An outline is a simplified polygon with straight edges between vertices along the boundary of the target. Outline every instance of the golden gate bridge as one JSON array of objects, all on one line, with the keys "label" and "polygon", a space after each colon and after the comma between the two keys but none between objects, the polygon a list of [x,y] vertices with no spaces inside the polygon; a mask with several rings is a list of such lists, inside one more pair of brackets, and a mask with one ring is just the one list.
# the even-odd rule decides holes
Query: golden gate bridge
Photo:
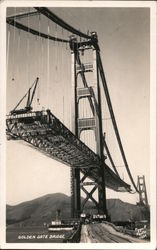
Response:
[{"label": "golden gate bridge", "polygon": [[[27,90],[23,97],[18,100],[14,108],[12,108],[6,119],[7,135],[11,139],[23,140],[32,145],[44,154],[65,164],[71,167],[71,205],[72,217],[79,217],[89,200],[93,201],[93,206],[99,214],[102,214],[108,217],[106,202],[106,187],[118,192],[132,192],[131,186],[124,181],[121,177],[114,162],[108,140],[108,132],[103,123],[111,122],[112,126],[122,160],[135,191],[139,192],[131,174],[124,151],[113,109],[101,58],[101,52],[96,31],[84,33],[69,24],[55,14],[50,9],[43,7],[36,7],[33,9],[25,12],[12,14],[7,16],[8,32],[8,55],[9,53],[10,41],[12,41],[12,75],[9,75],[12,82],[21,88],[20,73],[27,79]],[[20,58],[21,43],[26,46],[21,53],[22,57],[28,59],[24,72],[19,71],[20,65],[19,59],[19,67],[15,69],[16,56]],[[61,91],[52,94],[53,82],[59,85],[60,80],[63,82],[62,88],[58,87]],[[63,105],[62,118],[55,115],[58,109],[61,114],[61,108],[59,102],[60,97]],[[31,72],[36,73],[35,82],[30,86],[32,74]],[[41,107],[42,97],[49,105],[45,108]],[[71,102],[70,109],[65,110],[70,96]],[[50,110],[50,98],[55,99],[54,104]],[[85,193],[86,197],[82,202],[81,195],[82,190]],[[98,192],[98,200],[94,199],[93,193]],[[34,103],[35,95],[37,95],[36,108]],[[35,56],[30,53],[36,50],[37,49]],[[71,77],[71,82],[69,86],[69,76],[69,72]],[[14,55],[15,46],[18,54]],[[36,45],[31,48],[33,40]],[[55,65],[54,69],[49,67],[53,64]],[[43,84],[43,89],[39,89],[41,84]],[[51,50],[53,50],[53,55],[51,59]],[[66,114],[70,120],[67,122]],[[71,88],[71,94],[67,93]],[[57,80],[56,78],[57,73],[59,75]],[[22,33],[24,38],[22,43]]]}]

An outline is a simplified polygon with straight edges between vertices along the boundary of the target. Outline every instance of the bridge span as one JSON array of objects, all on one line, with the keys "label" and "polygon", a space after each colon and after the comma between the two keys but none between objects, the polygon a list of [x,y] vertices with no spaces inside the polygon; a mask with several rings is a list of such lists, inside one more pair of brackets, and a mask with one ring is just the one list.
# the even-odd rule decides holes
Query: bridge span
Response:
[{"label": "bridge span", "polygon": [[[93,181],[97,183],[99,178],[98,171],[99,168],[102,163],[100,157],[96,154],[78,138],[58,119],[52,114],[50,110],[45,111],[39,111],[26,113],[24,114],[8,115],[6,120],[7,128],[7,135],[15,139],[20,139],[25,141],[32,145],[38,150],[50,157],[70,166],[74,168],[79,168],[85,176],[88,173],[89,178]],[[107,187],[120,192],[130,191],[130,186],[126,183],[118,176],[103,162],[104,171],[106,184]]]}]

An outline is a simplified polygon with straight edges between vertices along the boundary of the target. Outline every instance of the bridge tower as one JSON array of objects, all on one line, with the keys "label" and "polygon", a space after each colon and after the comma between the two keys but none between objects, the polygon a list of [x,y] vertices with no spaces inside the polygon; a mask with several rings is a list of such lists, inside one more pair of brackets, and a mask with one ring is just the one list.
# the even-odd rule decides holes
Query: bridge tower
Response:
[{"label": "bridge tower", "polygon": [[140,207],[141,211],[141,215],[143,220],[147,220],[150,221],[150,208],[148,203],[147,194],[145,180],[145,176],[138,176],[137,185],[137,186],[139,193],[139,202],[136,204]]},{"label": "bridge tower", "polygon": [[145,180],[145,176],[138,176],[137,185],[137,187],[139,191],[139,205],[149,206],[148,205],[148,203],[147,194]]},{"label": "bridge tower", "polygon": [[[97,52],[98,54],[97,45],[97,35],[94,31],[91,35],[92,39],[87,41],[81,42],[77,42],[76,38],[72,36],[71,39],[70,44],[72,59],[72,114],[72,131],[79,139],[82,132],[86,133],[87,130],[91,130],[94,132],[96,144],[96,152],[94,152],[100,156],[101,162],[103,163],[105,159],[103,151],[103,138],[102,125],[101,102],[101,98],[99,78],[99,74],[97,62]],[[104,167],[101,163],[99,169],[95,169],[97,172],[98,180],[97,182],[91,181],[86,181],[88,174],[92,171],[94,167],[88,169],[88,173],[84,174],[84,170],[79,168],[77,169],[71,168],[71,209],[72,217],[79,217],[89,199],[94,203],[94,206],[98,213],[107,216],[106,199],[106,194],[104,174]],[[92,115],[89,117],[80,117],[79,113],[80,105],[80,101],[84,99],[88,100],[90,108]],[[81,61],[81,56],[88,54],[92,52],[92,63]],[[92,87],[87,80],[87,74],[92,75]],[[86,197],[82,202],[81,197],[81,189],[86,195]],[[98,190],[98,202],[92,195]],[[81,78],[82,87],[80,87],[78,83]],[[91,191],[88,190],[90,185]]]}]

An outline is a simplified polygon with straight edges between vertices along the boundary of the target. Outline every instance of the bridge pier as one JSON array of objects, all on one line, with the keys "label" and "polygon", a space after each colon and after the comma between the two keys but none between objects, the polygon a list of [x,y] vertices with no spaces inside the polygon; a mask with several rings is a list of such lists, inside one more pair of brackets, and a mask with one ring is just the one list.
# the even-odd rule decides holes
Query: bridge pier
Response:
[{"label": "bridge pier", "polygon": [[80,169],[75,169],[71,167],[71,217],[74,218],[78,218],[80,217],[81,209],[80,191]]}]

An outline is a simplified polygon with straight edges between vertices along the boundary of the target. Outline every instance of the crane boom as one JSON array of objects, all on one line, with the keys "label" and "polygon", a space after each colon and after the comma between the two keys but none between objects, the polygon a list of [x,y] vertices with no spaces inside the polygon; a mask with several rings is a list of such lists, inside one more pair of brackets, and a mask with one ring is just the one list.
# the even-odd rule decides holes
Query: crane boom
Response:
[{"label": "crane boom", "polygon": [[[26,93],[18,103],[15,107],[10,113],[11,115],[22,114],[29,112],[33,109],[31,105],[32,105],[32,103],[35,93],[39,79],[38,76],[35,81],[34,81],[32,85]],[[18,107],[25,98],[27,95],[27,100],[25,108],[21,109],[17,109]],[[34,85],[34,88],[32,94],[31,96],[31,90],[33,87]]]}]

